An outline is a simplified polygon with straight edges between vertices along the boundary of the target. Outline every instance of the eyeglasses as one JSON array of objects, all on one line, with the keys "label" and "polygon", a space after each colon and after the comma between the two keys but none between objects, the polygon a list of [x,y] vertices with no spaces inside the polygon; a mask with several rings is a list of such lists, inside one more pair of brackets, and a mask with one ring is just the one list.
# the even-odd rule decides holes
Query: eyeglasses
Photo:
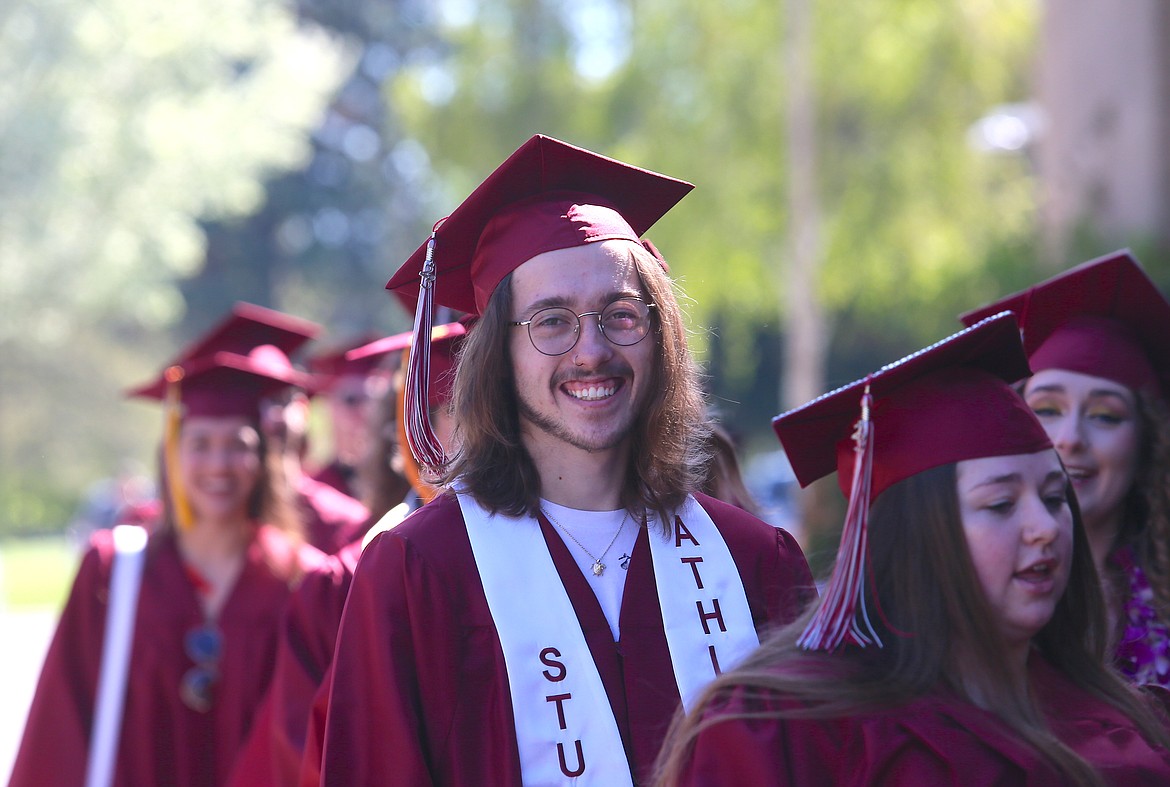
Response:
[{"label": "eyeglasses", "polygon": [[575,347],[581,332],[581,318],[595,315],[600,333],[611,343],[618,346],[630,346],[638,343],[648,334],[650,323],[650,311],[654,306],[634,296],[618,298],[601,310],[578,314],[566,308],[556,307],[538,310],[529,320],[508,322],[512,327],[526,326],[531,341],[536,350],[548,356],[564,355]]},{"label": "eyeglasses", "polygon": [[206,624],[186,632],[184,640],[184,648],[186,655],[196,664],[183,675],[180,686],[180,698],[190,709],[204,713],[211,709],[215,698],[215,687],[219,679],[219,663],[222,655],[223,643],[222,635],[218,628],[211,624]]}]

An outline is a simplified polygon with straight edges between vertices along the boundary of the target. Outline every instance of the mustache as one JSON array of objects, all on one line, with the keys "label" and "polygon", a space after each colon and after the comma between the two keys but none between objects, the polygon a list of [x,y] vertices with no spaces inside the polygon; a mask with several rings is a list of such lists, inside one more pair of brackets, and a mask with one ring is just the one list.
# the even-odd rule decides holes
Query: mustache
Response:
[{"label": "mustache", "polygon": [[623,362],[610,362],[589,370],[568,369],[558,373],[551,379],[554,387],[559,386],[564,383],[589,379],[596,379],[600,377],[629,377],[633,375],[633,370],[629,365]]}]

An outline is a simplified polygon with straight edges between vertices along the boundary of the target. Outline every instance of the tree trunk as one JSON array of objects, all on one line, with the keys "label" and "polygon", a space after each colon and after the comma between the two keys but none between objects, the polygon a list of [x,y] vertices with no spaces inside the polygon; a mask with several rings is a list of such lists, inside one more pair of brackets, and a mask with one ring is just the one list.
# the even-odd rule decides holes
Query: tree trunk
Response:
[{"label": "tree trunk", "polygon": [[[818,290],[818,273],[821,257],[821,213],[818,193],[815,101],[812,68],[813,59],[812,0],[789,0],[786,4],[788,25],[785,46],[787,108],[788,213],[789,217],[787,263],[778,267],[781,276],[780,291],[785,293],[785,306],[781,319],[784,326],[784,360],[780,393],[781,407],[786,410],[801,405],[823,392],[827,347],[827,325]],[[824,486],[815,485],[801,494],[800,505],[802,527],[801,542],[807,544],[826,526]]]}]

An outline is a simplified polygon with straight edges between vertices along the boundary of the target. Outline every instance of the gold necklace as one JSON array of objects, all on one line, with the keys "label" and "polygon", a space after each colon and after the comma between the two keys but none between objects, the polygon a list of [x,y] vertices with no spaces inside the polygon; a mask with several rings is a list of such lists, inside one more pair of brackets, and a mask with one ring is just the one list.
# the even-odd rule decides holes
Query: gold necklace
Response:
[{"label": "gold necklace", "polygon": [[564,533],[590,558],[594,561],[591,567],[592,573],[596,576],[601,576],[606,567],[602,560],[616,541],[623,529],[629,515],[628,508],[619,526],[613,537],[600,556],[595,557],[572,533],[562,525],[547,511],[540,509],[547,519],[555,525]]}]

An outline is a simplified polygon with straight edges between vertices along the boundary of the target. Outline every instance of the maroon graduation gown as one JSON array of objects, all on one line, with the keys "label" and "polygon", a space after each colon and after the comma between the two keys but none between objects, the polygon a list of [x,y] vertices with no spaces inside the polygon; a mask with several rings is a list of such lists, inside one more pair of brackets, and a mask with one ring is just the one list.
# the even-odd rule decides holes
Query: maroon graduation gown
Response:
[{"label": "maroon graduation gown", "polygon": [[311,707],[332,660],[338,628],[352,576],[362,549],[362,543],[359,539],[347,546],[320,568],[306,574],[292,595],[281,625],[273,676],[255,723],[226,787],[290,787],[298,783]]},{"label": "maroon graduation gown", "polygon": [[[520,785],[521,770],[504,658],[479,577],[458,502],[445,496],[424,507],[394,529],[376,536],[361,557],[341,624],[333,668],[322,766],[323,785],[446,784]],[[558,534],[542,522],[542,531],[601,677],[637,783],[647,781],[664,734],[680,702],[663,628],[647,533],[640,533],[629,564],[620,616],[621,639],[616,644],[596,597]],[[805,558],[792,536],[718,500],[699,494],[698,498],[723,535],[739,572],[758,632],[792,620],[815,593]]]},{"label": "maroon graduation gown", "polygon": [[980,787],[1000,784],[1024,787],[1060,787],[1064,781],[1033,749],[1018,741],[1012,730],[992,715],[964,701],[942,695],[928,696],[888,710],[826,720],[729,718],[739,713],[773,713],[792,704],[774,694],[762,699],[749,697],[740,689],[706,714],[707,719],[720,719],[700,733],[678,787],[737,787],[741,785],[797,785],[801,787],[882,786]]},{"label": "maroon graduation gown", "polygon": [[[793,705],[775,693],[751,697],[741,688],[705,715],[720,720],[700,733],[679,787],[750,785],[798,785],[810,787],[845,785],[936,785],[940,786],[1019,785],[1023,787],[1064,785],[1065,779],[1034,749],[1019,740],[1014,731],[994,715],[952,695],[942,693],[919,698],[895,708],[829,720],[728,718],[743,713],[769,714]],[[1120,787],[1170,784],[1170,754],[1147,743],[1126,716],[1075,686],[1035,654],[1029,664],[1032,684],[1054,734],[1100,771],[1108,783]]]},{"label": "maroon graduation gown", "polygon": [[[1109,784],[1121,787],[1161,786],[1170,785],[1170,752],[1147,742],[1130,719],[1108,704],[1077,687],[1035,652],[1029,663],[1029,672],[1033,689],[1052,730],[1064,743],[1097,768]],[[1160,710],[1164,709],[1165,691],[1157,686],[1146,689],[1151,695],[1151,702]]]},{"label": "maroon graduation gown", "polygon": [[[180,700],[179,685],[193,661],[184,653],[184,634],[204,622],[197,594],[183,566],[172,533],[159,533],[150,537],[138,603],[123,724],[117,758],[116,786],[169,785],[176,787],[222,786],[245,737],[273,669],[279,619],[291,592],[284,569],[275,574],[270,565],[307,568],[319,564],[324,556],[310,547],[296,548],[277,530],[263,526],[247,552],[245,565],[217,621],[224,641],[215,705],[205,714],[190,709]],[[13,768],[11,787],[75,787],[83,785],[105,625],[113,547],[110,531],[97,531],[83,559],[48,652]]]},{"label": "maroon graduation gown", "polygon": [[313,479],[330,486],[350,497],[356,499],[355,491],[351,482],[357,472],[356,468],[342,463],[338,460],[334,460],[310,475]]},{"label": "maroon graduation gown", "polygon": [[333,554],[364,534],[370,525],[370,513],[362,503],[323,483],[304,474],[296,484],[296,495],[299,509],[305,521],[305,537],[311,545],[328,554]]}]

